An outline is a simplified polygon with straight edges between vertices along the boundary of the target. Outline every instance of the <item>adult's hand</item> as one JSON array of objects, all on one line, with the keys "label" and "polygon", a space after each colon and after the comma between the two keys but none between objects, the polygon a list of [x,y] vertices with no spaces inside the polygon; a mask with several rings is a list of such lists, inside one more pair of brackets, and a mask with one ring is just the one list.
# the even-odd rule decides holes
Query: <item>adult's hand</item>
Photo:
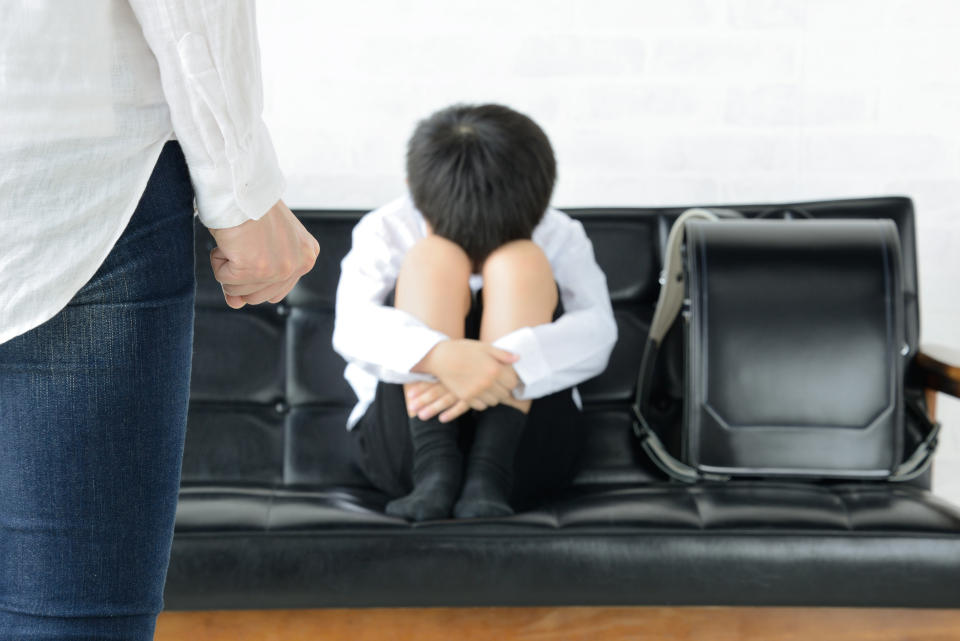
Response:
[{"label": "adult's hand", "polygon": [[275,303],[283,299],[301,277],[312,269],[319,253],[319,244],[281,199],[265,214],[257,220],[249,220],[235,227],[209,230],[218,245],[211,251],[210,259],[215,278],[222,286],[226,302],[231,307],[237,309],[246,304],[257,304],[267,301]]}]

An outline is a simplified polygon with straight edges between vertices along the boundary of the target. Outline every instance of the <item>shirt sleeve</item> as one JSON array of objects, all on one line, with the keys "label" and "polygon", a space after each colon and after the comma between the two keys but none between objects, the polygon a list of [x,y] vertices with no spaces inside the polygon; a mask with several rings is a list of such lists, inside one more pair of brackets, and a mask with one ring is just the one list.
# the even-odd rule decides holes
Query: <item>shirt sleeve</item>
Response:
[{"label": "shirt sleeve", "polygon": [[564,312],[558,319],[550,323],[518,329],[493,342],[495,346],[517,354],[521,358],[513,365],[521,383],[514,391],[514,397],[521,400],[538,398],[575,385],[601,373],[605,368],[617,339],[617,330],[605,276],[595,260],[592,244],[578,221],[568,219],[568,229],[552,263]]},{"label": "shirt sleeve", "polygon": [[405,383],[421,380],[437,380],[431,375],[409,371],[438,343],[450,339],[447,335],[431,328],[409,313],[384,304],[385,299],[395,285],[404,254],[395,244],[388,241],[386,233],[369,214],[358,223],[353,232],[353,243],[351,249],[341,262],[341,274],[336,293],[335,320],[332,341],[334,350],[349,362],[356,364],[387,383]]},{"label": "shirt sleeve", "polygon": [[197,201],[198,217],[207,228],[232,227],[262,216],[279,200],[286,186],[269,133],[262,119],[263,95],[254,5],[253,0],[130,0],[130,4],[158,63],[164,94],[169,107],[174,131],[186,158]]}]

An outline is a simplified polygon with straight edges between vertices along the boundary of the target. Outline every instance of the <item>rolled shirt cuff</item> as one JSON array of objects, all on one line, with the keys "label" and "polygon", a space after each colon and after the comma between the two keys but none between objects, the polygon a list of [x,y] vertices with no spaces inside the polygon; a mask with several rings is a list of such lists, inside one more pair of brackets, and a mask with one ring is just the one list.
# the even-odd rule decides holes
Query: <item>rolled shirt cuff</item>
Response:
[{"label": "rolled shirt cuff", "polygon": [[249,220],[259,219],[280,199],[286,188],[286,180],[280,169],[276,153],[266,126],[261,122],[253,130],[249,140],[235,158],[226,159],[217,165],[190,166],[197,202],[198,216],[206,228],[218,229],[237,226]]},{"label": "rolled shirt cuff", "polygon": [[425,326],[405,329],[402,341],[393,348],[390,356],[384,364],[380,373],[380,378],[387,382],[396,383],[405,383],[423,380],[436,381],[435,377],[429,374],[411,372],[412,368],[418,364],[438,343],[450,339],[446,334]]},{"label": "rolled shirt cuff", "polygon": [[549,388],[552,373],[542,348],[532,327],[523,327],[506,334],[492,343],[496,347],[500,348],[518,355],[520,359],[512,365],[521,381],[513,391],[514,399],[523,400],[538,398],[544,395],[544,390]]}]

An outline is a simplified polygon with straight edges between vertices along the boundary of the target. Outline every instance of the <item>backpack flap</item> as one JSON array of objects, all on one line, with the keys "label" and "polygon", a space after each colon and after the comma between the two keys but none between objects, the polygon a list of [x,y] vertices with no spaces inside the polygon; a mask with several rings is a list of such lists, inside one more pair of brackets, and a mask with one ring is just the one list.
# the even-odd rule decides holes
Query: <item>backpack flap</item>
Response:
[{"label": "backpack flap", "polygon": [[903,457],[905,338],[899,238],[894,223],[888,220],[733,220],[720,224],[699,220],[686,222],[686,280],[690,309],[685,315],[685,390],[681,458],[702,476],[759,476],[885,479],[894,474]]}]

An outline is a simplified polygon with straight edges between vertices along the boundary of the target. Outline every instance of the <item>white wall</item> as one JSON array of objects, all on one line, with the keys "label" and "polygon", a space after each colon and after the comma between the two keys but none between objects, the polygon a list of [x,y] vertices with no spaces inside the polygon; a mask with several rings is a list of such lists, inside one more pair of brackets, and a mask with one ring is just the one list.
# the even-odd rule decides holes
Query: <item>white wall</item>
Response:
[{"label": "white wall", "polygon": [[[376,207],[402,192],[404,145],[417,119],[457,101],[503,102],[539,121],[554,144],[560,166],[555,206],[701,204],[905,194],[917,205],[923,343],[960,344],[960,176],[960,0],[353,0],[337,3],[302,0],[275,0],[258,3],[267,119],[290,186],[285,198],[291,207]],[[960,402],[940,397],[945,433],[935,468],[935,491],[960,504]]]}]

